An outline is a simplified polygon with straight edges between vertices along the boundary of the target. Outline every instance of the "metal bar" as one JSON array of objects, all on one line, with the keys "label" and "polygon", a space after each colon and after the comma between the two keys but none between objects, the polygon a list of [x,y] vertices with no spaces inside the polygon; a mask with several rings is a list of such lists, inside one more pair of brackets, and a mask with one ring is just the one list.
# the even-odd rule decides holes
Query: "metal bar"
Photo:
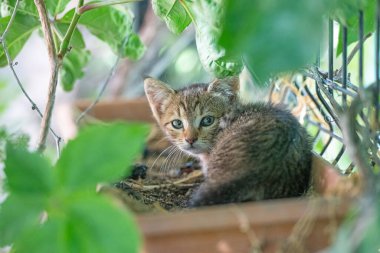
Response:
[{"label": "metal bar", "polygon": [[[349,88],[356,92],[360,91],[359,90],[357,86],[349,81],[348,79],[347,82],[347,88]],[[326,79],[328,75],[328,73],[318,68],[317,67],[317,72],[321,75],[322,75],[324,79]],[[307,76],[313,79],[315,79],[313,74],[310,73],[310,71],[303,71],[302,73]],[[334,78],[334,82],[342,82],[342,78],[338,76]]]},{"label": "metal bar", "polygon": [[337,164],[344,153],[345,151],[345,147],[344,144],[338,154],[334,160],[332,164],[335,165]]},{"label": "metal bar", "polygon": [[[332,19],[329,19],[329,28],[328,49],[328,78],[331,80],[333,80],[333,75],[334,55],[334,24]],[[333,90],[330,88],[329,87],[329,91],[332,95],[333,94]]]},{"label": "metal bar", "polygon": [[332,137],[330,136],[327,142],[324,147],[320,153],[321,156],[323,156],[323,155],[332,141]]},{"label": "metal bar", "polygon": [[333,132],[333,131],[326,128],[322,126],[321,125],[319,122],[313,122],[315,121],[308,119],[310,118],[305,118],[305,120],[309,121],[309,124],[316,126],[320,129],[320,131],[325,133],[329,135],[331,139],[332,138],[333,138],[339,141],[339,142],[343,142],[343,141],[342,137],[339,136]]},{"label": "metal bar", "polygon": [[[319,136],[319,135],[321,131],[319,127],[318,126],[318,130],[314,137],[313,136],[312,143],[316,143],[315,142]],[[309,120],[308,123],[310,123]]]},{"label": "metal bar", "polygon": [[353,163],[351,163],[347,168],[344,173],[344,175],[350,175],[354,168],[355,167]]},{"label": "metal bar", "polygon": [[347,89],[347,81],[346,84],[346,88],[342,87],[341,87],[334,82],[328,79],[322,79],[323,83],[324,84],[330,89],[336,90],[342,92],[343,96],[346,96],[347,99],[347,95],[353,97],[354,99],[357,95],[357,93],[355,92],[353,92]]},{"label": "metal bar", "polygon": [[[317,83],[316,84],[316,90],[318,98],[319,98],[323,105],[327,110],[330,114],[329,109],[331,108],[329,108],[327,103],[324,99],[321,93]],[[330,144],[332,139],[332,135],[330,135],[328,140],[324,147],[320,153],[320,155],[323,155],[326,150],[327,149],[329,144]],[[327,132],[331,133],[329,132],[333,133],[332,129],[332,125],[331,122],[326,120],[327,124],[328,123],[330,129],[331,130]],[[327,119],[327,117],[324,118]]]},{"label": "metal bar", "polygon": [[[342,80],[343,82],[342,83],[344,91],[347,91],[347,49],[347,28],[348,27],[344,26],[342,28]],[[343,92],[342,100],[342,104],[344,108],[347,104],[347,96],[345,92]]]},{"label": "metal bar", "polygon": [[380,125],[379,124],[379,101],[380,81],[380,67],[379,63],[380,51],[380,0],[377,0],[377,9],[376,28],[375,49],[375,55],[376,53],[375,62],[376,87],[375,96],[375,109],[376,113],[375,114],[376,126]]},{"label": "metal bar", "polygon": [[[317,81],[316,84],[316,92],[318,97],[322,103],[324,107],[327,111],[329,115],[327,116],[330,116],[338,127],[340,128],[340,124],[338,120],[338,116],[337,116],[324,98],[322,94],[321,93],[321,88],[325,89],[323,91],[326,96],[330,95],[331,97],[330,99],[329,97],[330,103],[335,103],[335,107],[333,104],[333,108],[337,111],[339,112],[340,106],[341,105],[338,105],[332,95],[326,90],[324,86]],[[323,82],[322,79],[321,82]]]},{"label": "metal bar", "polygon": [[364,17],[363,12],[361,9],[359,12],[359,70],[358,74],[359,78],[358,83],[359,81],[359,87],[363,88],[363,53],[364,33]]},{"label": "metal bar", "polygon": [[[305,90],[308,95],[311,99],[314,104],[315,104],[317,108],[321,113],[325,120],[326,119],[328,118],[328,114],[327,116],[325,112],[321,107],[321,106],[309,89],[306,85],[305,88]],[[332,125],[330,121],[326,121],[329,127],[330,131],[332,131]]]}]

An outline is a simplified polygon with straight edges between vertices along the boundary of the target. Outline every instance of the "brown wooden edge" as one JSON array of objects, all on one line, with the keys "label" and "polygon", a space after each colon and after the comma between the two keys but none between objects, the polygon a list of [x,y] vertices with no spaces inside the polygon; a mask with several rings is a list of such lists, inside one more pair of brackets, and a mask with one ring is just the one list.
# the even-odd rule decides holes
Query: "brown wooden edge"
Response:
[{"label": "brown wooden edge", "polygon": [[[151,123],[155,122],[152,115],[151,110],[147,101],[146,97],[140,97],[142,98],[130,99],[131,100],[121,99],[103,100],[96,104],[93,108],[88,114],[90,116],[102,120],[106,121],[125,120],[142,122]],[[80,111],[84,111],[92,102],[87,100],[79,100],[75,102],[74,107],[80,110]]]},{"label": "brown wooden edge", "polygon": [[[251,252],[257,241],[261,246],[262,252],[277,252],[284,244],[287,238],[289,238],[296,224],[306,224],[305,228],[300,229],[301,233],[294,236],[298,244],[303,244],[307,252],[315,252],[324,248],[330,244],[332,238],[336,231],[336,227],[342,220],[347,210],[349,201],[345,200],[317,198],[312,200],[302,199],[291,199],[259,202],[253,203],[202,208],[197,210],[166,214],[143,215],[138,217],[138,221],[145,238],[145,253],[179,253]],[[308,235],[307,229],[311,229]]]}]

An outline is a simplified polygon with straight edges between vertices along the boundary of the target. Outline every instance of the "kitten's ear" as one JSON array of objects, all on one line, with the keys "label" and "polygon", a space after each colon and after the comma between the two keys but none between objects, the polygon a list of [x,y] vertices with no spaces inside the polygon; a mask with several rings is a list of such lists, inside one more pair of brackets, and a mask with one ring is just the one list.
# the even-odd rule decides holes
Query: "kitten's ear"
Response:
[{"label": "kitten's ear", "polygon": [[237,94],[239,90],[240,85],[239,78],[238,76],[234,76],[230,77],[227,77],[223,79],[216,79],[208,85],[208,92],[212,92],[220,94],[229,98],[233,98],[237,97]]},{"label": "kitten's ear", "polygon": [[148,77],[144,79],[144,86],[145,92],[151,108],[153,114],[158,121],[160,120],[160,116],[163,112],[164,109],[170,101],[175,93],[176,92],[172,89],[166,84],[165,83],[150,77]]}]

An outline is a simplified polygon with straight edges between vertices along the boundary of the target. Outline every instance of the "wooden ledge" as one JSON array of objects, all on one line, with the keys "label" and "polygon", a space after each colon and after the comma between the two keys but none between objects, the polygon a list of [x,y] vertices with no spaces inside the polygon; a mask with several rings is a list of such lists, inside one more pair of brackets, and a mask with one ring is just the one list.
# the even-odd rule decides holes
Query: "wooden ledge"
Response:
[{"label": "wooden ledge", "polygon": [[335,232],[334,227],[342,221],[350,202],[349,200],[316,198],[311,200],[305,199],[292,199],[265,201],[235,205],[218,206],[167,214],[142,215],[137,218],[145,238],[146,253],[203,253],[251,252],[257,241],[261,246],[262,252],[277,252],[290,236],[298,221],[303,220],[298,224],[304,224],[306,228],[299,230],[302,232],[293,232],[293,239],[296,238],[297,244],[301,243],[310,252],[315,252],[324,248],[331,243],[331,239]]},{"label": "wooden ledge", "polygon": [[[104,100],[97,103],[88,115],[95,118],[106,121],[125,120],[142,122],[149,123],[153,123],[155,122],[152,116],[151,110],[147,101],[145,97],[134,99],[129,100],[121,99]],[[81,111],[83,111],[93,102],[86,100],[78,100],[73,106]]]}]

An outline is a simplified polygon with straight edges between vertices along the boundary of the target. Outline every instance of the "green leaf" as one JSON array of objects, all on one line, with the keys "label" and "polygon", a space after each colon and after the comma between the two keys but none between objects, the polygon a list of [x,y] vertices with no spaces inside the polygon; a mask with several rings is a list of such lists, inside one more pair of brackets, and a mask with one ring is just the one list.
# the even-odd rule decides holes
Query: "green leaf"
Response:
[{"label": "green leaf", "polygon": [[192,20],[181,2],[182,1],[186,3],[188,1],[182,0],[152,0],[152,7],[156,15],[165,21],[169,30],[176,34],[180,33],[190,24]]},{"label": "green leaf", "polygon": [[[65,216],[49,216],[47,221],[43,224],[36,227],[32,230],[22,236],[14,243],[13,248],[14,252],[21,253],[28,253],[32,252],[45,253],[64,253],[75,252],[70,250],[69,243],[66,238],[68,232],[67,227],[67,222]],[[81,236],[86,237],[86,234]]]},{"label": "green leaf", "polygon": [[[39,18],[38,12],[34,2],[34,0],[21,0],[17,9],[17,15],[21,13],[21,14],[31,16],[35,16],[33,17]],[[0,9],[5,10],[3,9],[7,10],[7,11],[6,15],[2,15],[3,17],[6,16],[10,16],[14,9],[15,3],[16,5],[16,0],[3,0],[0,7],[3,7]]]},{"label": "green leaf", "polygon": [[123,124],[120,123],[107,126],[101,125],[93,126],[83,129],[75,140],[70,141],[62,152],[62,154],[56,165],[56,170],[63,186],[66,190],[71,191],[81,189],[95,189],[96,184],[100,182],[108,182],[120,178],[132,162],[138,152],[141,151],[147,129],[143,126],[139,124]]},{"label": "green leaf", "polygon": [[125,51],[124,51],[123,55],[133,60],[139,60],[143,55],[146,49],[145,45],[143,44],[137,34],[133,33],[131,33],[126,44],[124,48]]},{"label": "green leaf", "polygon": [[[109,45],[115,54],[119,55],[122,57],[130,57],[133,59],[137,59],[141,57],[145,50],[145,49],[140,40],[138,40],[132,30],[133,17],[131,13],[111,6],[98,8],[84,13],[79,20],[79,24],[83,25],[95,36]],[[69,23],[74,13],[74,10],[70,10],[59,22]],[[124,43],[129,36],[131,36],[131,42]]]},{"label": "green leaf", "polygon": [[[8,51],[12,60],[16,57],[23,47],[29,38],[33,31],[40,27],[40,24],[38,20],[32,16],[28,15],[24,15],[19,12],[15,17],[14,21],[11,26],[7,35],[6,40]],[[6,17],[0,18],[0,33],[3,33],[11,17]],[[4,52],[3,47],[0,47],[0,67],[6,66],[8,63]]]},{"label": "green leaf", "polygon": [[130,213],[117,207],[107,199],[100,196],[81,198],[71,204],[69,211],[70,219],[68,226],[69,233],[67,238],[71,241],[67,244],[71,245],[72,252],[93,253],[93,252],[106,253],[122,252],[135,253],[140,252],[141,238],[136,223]]},{"label": "green leaf", "polygon": [[54,187],[54,181],[52,167],[39,153],[31,153],[24,149],[19,147],[15,147],[8,141],[6,149],[5,172],[7,181],[6,182],[11,194],[16,194],[28,196],[36,196],[47,197]]},{"label": "green leaf", "polygon": [[30,198],[22,197],[17,195],[11,194],[6,200],[0,207],[0,247],[7,245],[9,245],[17,240],[23,234],[30,230],[38,224],[41,213],[43,209],[43,204],[44,204],[40,198]]},{"label": "green leaf", "polygon": [[[359,26],[358,13],[359,8],[352,8],[357,11],[346,12],[345,16],[341,18],[346,24],[348,28],[347,37],[347,46],[354,42],[358,40],[358,30]],[[364,36],[375,31],[376,9],[376,1],[367,1],[366,3],[362,3],[363,12],[364,16]],[[339,38],[338,43],[337,50],[336,54],[339,55],[342,51],[343,44],[342,39],[342,28],[339,32]],[[357,7],[357,5],[353,6]]]},{"label": "green leaf", "polygon": [[90,58],[90,54],[89,50],[72,48],[70,52],[66,54],[63,60],[62,67],[60,70],[60,79],[62,87],[66,91],[71,91],[74,85],[75,81],[83,77],[85,72],[83,70]]},{"label": "green leaf", "polygon": [[208,1],[196,1],[191,6],[196,22],[196,43],[201,63],[207,71],[213,73],[216,77],[221,78],[228,76],[237,75],[242,71],[243,67],[242,61],[237,57],[234,58],[226,56],[226,50],[217,43],[221,35],[222,19],[224,16],[224,1],[218,0],[210,0]]},{"label": "green leaf", "polygon": [[48,0],[50,1],[46,1],[46,6],[50,14],[54,16],[64,11],[64,10],[66,6],[70,1],[71,0]]},{"label": "green leaf", "polygon": [[136,223],[130,213],[124,210],[119,209],[108,200],[100,196],[95,195],[93,196],[83,196],[68,203],[67,209],[64,214],[54,214],[49,215],[47,222],[22,238],[14,247],[16,252],[61,253],[77,252],[86,253],[112,253],[119,252],[136,253],[140,251],[141,239]]},{"label": "green leaf", "polygon": [[302,1],[296,0],[278,1],[280,0],[238,0],[240,1],[227,0],[226,13],[223,25],[223,31],[219,42],[221,46],[225,48],[227,53],[237,57],[244,55],[245,61],[253,72],[253,75],[259,83],[263,83],[270,75],[285,71],[294,70],[314,61],[320,39],[322,32],[322,21],[323,15],[326,9],[321,1],[306,0]]}]

